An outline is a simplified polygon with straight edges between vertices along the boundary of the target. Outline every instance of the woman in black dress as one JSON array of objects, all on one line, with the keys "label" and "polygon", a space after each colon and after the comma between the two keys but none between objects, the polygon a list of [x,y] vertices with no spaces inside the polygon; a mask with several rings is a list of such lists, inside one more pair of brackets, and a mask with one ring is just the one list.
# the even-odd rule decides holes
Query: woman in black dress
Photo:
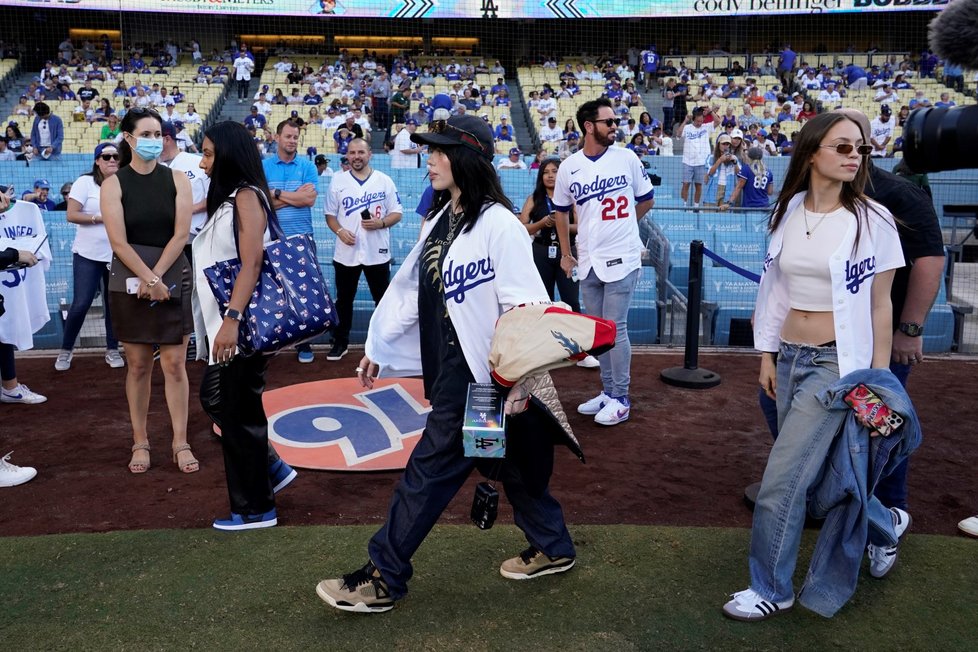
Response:
[{"label": "woman in black dress", "polygon": [[132,108],[123,118],[120,130],[124,138],[119,145],[121,159],[119,172],[102,182],[101,211],[114,256],[111,265],[109,299],[115,336],[124,344],[128,365],[126,388],[134,439],[129,470],[133,473],[145,473],[150,466],[147,414],[150,402],[154,344],[159,346],[161,366],[165,376],[165,394],[173,431],[172,448],[174,462],[183,473],[197,472],[199,466],[187,442],[189,387],[185,365],[188,337],[192,330],[190,265],[183,252],[189,233],[192,204],[192,192],[187,176],[157,163],[162,150],[162,121],[158,113],[152,109]]}]

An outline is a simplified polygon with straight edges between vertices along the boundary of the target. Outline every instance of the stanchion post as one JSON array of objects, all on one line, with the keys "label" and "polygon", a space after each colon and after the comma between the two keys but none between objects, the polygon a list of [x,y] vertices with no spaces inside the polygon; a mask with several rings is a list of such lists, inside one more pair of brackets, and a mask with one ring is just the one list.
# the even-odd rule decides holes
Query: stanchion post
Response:
[{"label": "stanchion post", "polygon": [[669,368],[660,372],[660,379],[667,384],[680,387],[696,389],[706,389],[720,384],[721,378],[718,373],[698,368],[698,349],[701,313],[703,274],[703,241],[695,240],[690,243],[688,282],[688,295],[685,350],[684,355],[684,366]]}]

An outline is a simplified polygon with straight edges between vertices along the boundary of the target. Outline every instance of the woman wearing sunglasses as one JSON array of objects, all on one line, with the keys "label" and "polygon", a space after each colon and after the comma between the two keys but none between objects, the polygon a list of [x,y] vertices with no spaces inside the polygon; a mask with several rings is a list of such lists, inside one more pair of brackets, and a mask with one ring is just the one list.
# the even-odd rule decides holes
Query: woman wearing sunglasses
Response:
[{"label": "woman wearing sunglasses", "polygon": [[535,448],[529,472],[512,444],[503,462],[463,456],[462,429],[469,383],[490,383],[489,354],[497,317],[504,311],[525,302],[549,301],[533,261],[530,239],[504,193],[492,163],[494,149],[493,134],[487,123],[475,116],[466,115],[430,122],[428,132],[414,132],[410,140],[430,147],[427,167],[435,202],[426,215],[419,240],[404,261],[372,316],[363,358],[355,371],[362,385],[371,388],[379,373],[388,376],[421,375],[432,410],[390,504],[387,522],[369,542],[367,565],[341,578],[321,581],[317,587],[319,597],[338,609],[362,612],[388,612],[407,592],[407,582],[413,574],[411,559],[441,514],[475,468],[500,480],[530,547],[520,555],[502,563],[500,574],[511,579],[529,579],[572,569],[576,553],[558,503],[547,490],[553,458],[552,437],[561,437],[579,454],[576,441],[534,402],[527,410],[525,393],[517,402],[512,391],[507,399],[507,439]]},{"label": "woman wearing sunglasses", "polygon": [[73,298],[65,320],[62,346],[54,365],[57,372],[70,369],[76,340],[97,292],[102,292],[106,342],[105,362],[112,368],[122,368],[125,363],[118,350],[118,342],[113,332],[108,301],[109,264],[112,258],[112,250],[102,218],[100,206],[101,186],[105,180],[116,174],[119,167],[119,153],[115,143],[101,143],[95,149],[92,170],[78,178],[72,185],[68,198],[67,222],[77,225],[75,238],[72,246]]},{"label": "woman wearing sunglasses", "polygon": [[137,107],[130,110],[122,120],[119,171],[102,183],[100,209],[113,253],[109,297],[114,335],[124,344],[128,366],[126,385],[134,441],[129,469],[133,473],[145,473],[150,467],[147,415],[150,403],[155,344],[159,345],[160,361],[165,381],[165,394],[173,433],[172,444],[173,461],[183,473],[197,472],[198,464],[187,442],[189,387],[185,364],[188,339],[193,327],[191,308],[191,269],[183,251],[188,239],[192,207],[192,191],[185,173],[158,164],[163,148],[161,116],[154,110]]},{"label": "woman wearing sunglasses", "polygon": [[[862,194],[868,174],[866,162],[872,149],[858,123],[839,113],[823,113],[809,120],[799,132],[782,189],[769,219],[770,243],[758,293],[754,318],[754,346],[762,352],[759,380],[762,390],[778,404],[779,435],[769,455],[754,513],[749,559],[750,586],[724,605],[723,613],[730,618],[747,621],[763,620],[790,609],[796,600],[792,582],[806,513],[808,492],[819,484],[834,437],[846,417],[841,410],[826,410],[816,397],[852,371],[889,368],[893,332],[890,293],[894,271],[905,263],[892,214]],[[812,589],[807,579],[799,598],[804,605],[828,616],[825,604],[847,596],[845,586],[830,586],[831,597]],[[902,534],[895,517],[887,536]]]}]

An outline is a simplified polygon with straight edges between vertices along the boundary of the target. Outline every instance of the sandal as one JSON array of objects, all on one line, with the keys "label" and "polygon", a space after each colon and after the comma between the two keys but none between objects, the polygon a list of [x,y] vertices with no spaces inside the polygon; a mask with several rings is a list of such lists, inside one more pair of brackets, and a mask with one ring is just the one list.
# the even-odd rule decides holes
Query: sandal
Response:
[{"label": "sandal", "polygon": [[[131,449],[133,455],[128,466],[129,471],[133,474],[139,474],[146,473],[149,469],[151,465],[149,456],[150,446],[148,443],[135,443]],[[146,458],[145,462],[140,461],[136,461],[136,456],[139,451],[146,451]]]},{"label": "sandal", "polygon": [[[192,455],[190,444],[183,444],[173,449],[173,461],[183,473],[187,474],[197,472],[199,469],[199,461]],[[178,455],[183,452],[188,452],[190,455],[190,460],[183,463],[178,462]]]}]

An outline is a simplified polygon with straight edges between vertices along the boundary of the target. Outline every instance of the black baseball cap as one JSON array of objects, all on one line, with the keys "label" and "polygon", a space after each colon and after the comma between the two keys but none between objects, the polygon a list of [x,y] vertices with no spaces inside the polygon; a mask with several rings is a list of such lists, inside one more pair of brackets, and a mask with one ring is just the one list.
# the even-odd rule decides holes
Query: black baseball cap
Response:
[{"label": "black baseball cap", "polygon": [[444,147],[464,146],[476,151],[488,159],[492,159],[495,151],[493,133],[485,121],[474,115],[451,116],[447,121],[436,120],[429,123],[427,132],[418,131],[411,135],[411,139],[414,143]]}]

